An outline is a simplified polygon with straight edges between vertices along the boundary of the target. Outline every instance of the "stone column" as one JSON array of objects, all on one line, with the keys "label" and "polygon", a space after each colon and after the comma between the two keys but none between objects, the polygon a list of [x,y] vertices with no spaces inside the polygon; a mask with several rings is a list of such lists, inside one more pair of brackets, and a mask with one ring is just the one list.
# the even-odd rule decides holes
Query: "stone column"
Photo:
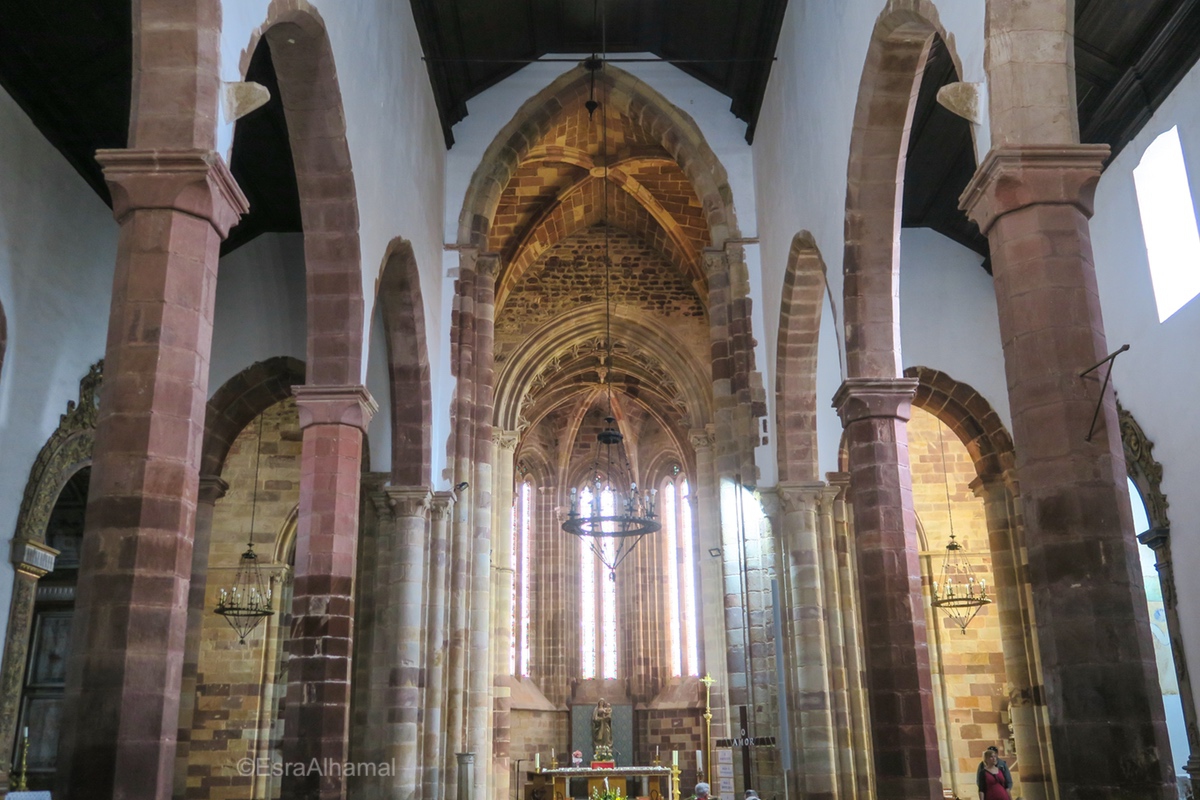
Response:
[{"label": "stone column", "polygon": [[[363,436],[377,406],[364,386],[294,386],[303,437],[291,640],[282,760],[295,763],[343,762],[347,759],[353,619],[353,599]],[[337,775],[284,775],[283,795],[298,800],[345,800],[347,778]]]},{"label": "stone column", "polygon": [[427,681],[425,695],[423,770],[423,797],[427,800],[443,800],[444,768],[443,746],[445,741],[445,685],[447,636],[446,613],[449,590],[449,522],[455,499],[453,492],[435,492],[432,497],[427,554],[428,578],[425,657]]},{"label": "stone column", "polygon": [[877,797],[884,799],[942,798],[936,726],[932,695],[920,566],[905,423],[909,420],[917,380],[849,378],[833,398],[846,431],[853,496],[866,674],[874,754]]},{"label": "stone column", "polygon": [[[1054,774],[1065,796],[1159,798],[1174,793],[1169,748],[1129,502],[1123,451],[1112,387],[1100,394],[1100,381],[1079,376],[1107,354],[1088,229],[1094,190],[1109,148],[1103,145],[1005,145],[991,150],[963,195],[962,205],[989,239],[1009,394],[1045,696],[1050,715]],[[1094,434],[1087,438],[1098,401],[1101,407]],[[1128,754],[1125,758],[1096,759],[1095,753]]]},{"label": "stone column", "polygon": [[828,664],[830,691],[830,707],[832,722],[837,796],[846,800],[856,797],[857,765],[855,761],[855,721],[851,706],[850,688],[857,677],[848,672],[849,650],[858,644],[847,645],[847,630],[853,630],[844,618],[843,608],[848,596],[851,602],[856,595],[854,586],[843,580],[839,544],[844,537],[839,532],[835,514],[843,487],[825,485],[820,488],[817,498],[816,535],[819,547],[824,609],[828,646]]},{"label": "stone column", "polygon": [[[697,588],[700,620],[700,644],[704,666],[715,681],[711,693],[713,740],[725,736],[728,717],[729,679],[726,652],[723,563],[724,558],[721,536],[719,487],[714,467],[715,436],[711,427],[689,431],[689,440],[695,454],[696,472],[692,495],[694,504],[693,513],[697,531],[697,556],[699,560],[699,584]],[[711,770],[710,759],[714,752],[713,745],[709,742],[705,762],[706,771]]]},{"label": "stone column", "polygon": [[383,796],[421,800],[421,790],[418,757],[420,734],[422,646],[424,642],[423,595],[426,574],[425,543],[431,494],[427,487],[390,487],[385,490],[392,512],[390,523],[381,527],[381,556],[388,558],[388,585],[382,593],[383,607],[374,651],[386,661],[386,669],[380,671],[380,679],[386,684],[371,700],[385,706],[384,761],[394,761],[397,769],[391,790]]},{"label": "stone column", "polygon": [[58,794],[74,798],[113,797],[168,798],[172,789],[199,465],[206,410],[213,312],[220,242],[248,205],[218,153],[204,150],[100,150],[96,157],[104,168],[120,230],[88,506],[63,716],[66,721],[59,746]]},{"label": "stone column", "polygon": [[173,789],[175,798],[183,798],[186,789],[187,771],[192,727],[196,705],[197,675],[201,643],[201,634],[206,611],[207,573],[215,503],[225,495],[229,487],[228,483],[216,475],[200,476],[193,544],[192,561],[188,600],[188,612],[181,682],[177,748]]},{"label": "stone column", "polygon": [[802,797],[837,798],[837,754],[835,750],[835,731],[831,703],[830,658],[832,652],[826,623],[832,616],[826,606],[825,576],[818,527],[818,504],[826,485],[819,482],[808,483],[782,483],[776,488],[782,510],[781,551],[787,584],[786,624],[788,631],[785,652],[791,658],[790,679],[794,760],[793,767]]},{"label": "stone column", "polygon": [[59,551],[43,543],[15,538],[12,547],[12,562],[14,570],[14,585],[9,614],[7,632],[8,645],[5,649],[0,674],[0,683],[4,688],[0,713],[0,740],[8,747],[0,757],[0,779],[7,790],[13,766],[10,756],[18,739],[17,734],[19,707],[27,663],[38,580],[53,571]]},{"label": "stone column", "polygon": [[467,749],[481,759],[483,767],[474,771],[474,795],[477,800],[490,798],[491,770],[487,769],[488,756],[492,751],[492,703],[491,634],[492,488],[493,441],[492,436],[493,393],[493,354],[495,278],[500,256],[494,254],[480,254],[475,261],[474,327],[475,341],[474,363],[475,401],[473,412],[473,523],[472,534],[467,703]]},{"label": "stone column", "polygon": [[1193,693],[1182,642],[1182,638],[1174,576],[1169,527],[1156,527],[1138,535],[1138,542],[1151,548],[1155,555],[1155,566],[1159,578],[1175,670],[1177,677],[1189,748],[1189,758],[1184,767],[1189,776],[1194,790],[1200,783],[1200,736]]},{"label": "stone column", "polygon": [[848,496],[850,488],[850,473],[830,472],[827,476],[833,496],[831,513],[840,591],[838,609],[844,640],[844,653],[850,736],[853,755],[853,781],[854,793],[847,793],[848,797],[868,798],[874,796],[874,784],[871,766],[871,742],[865,671],[863,660],[865,649],[863,642],[858,600],[860,596],[853,522]]},{"label": "stone column", "polygon": [[515,431],[492,430],[496,461],[493,476],[493,509],[492,607],[493,630],[492,635],[494,688],[493,761],[493,796],[499,800],[507,800],[509,792],[511,680],[515,680],[508,667],[513,631],[512,627],[514,578],[511,521],[514,486],[514,458],[519,436]]},{"label": "stone column", "polygon": [[1028,586],[1028,565],[1023,562],[1012,494],[1006,482],[997,476],[973,481],[970,488],[984,501],[994,582],[992,593],[996,600],[1007,681],[1008,707],[1019,769],[1020,793],[1029,800],[1041,800],[1051,795],[1050,780],[1045,767],[1049,761],[1047,710],[1036,679],[1036,646],[1025,591]]}]

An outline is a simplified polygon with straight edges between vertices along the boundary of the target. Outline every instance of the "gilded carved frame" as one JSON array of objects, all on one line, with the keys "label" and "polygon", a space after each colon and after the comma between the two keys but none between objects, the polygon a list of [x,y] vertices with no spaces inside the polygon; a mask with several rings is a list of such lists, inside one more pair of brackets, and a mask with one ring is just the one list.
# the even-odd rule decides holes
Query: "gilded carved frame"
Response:
[{"label": "gilded carved frame", "polygon": [[45,544],[46,531],[52,511],[64,486],[78,471],[91,463],[97,412],[98,393],[103,374],[103,359],[91,366],[79,384],[78,401],[68,401],[66,413],[61,415],[59,425],[41,449],[30,471],[19,513],[12,544],[11,558],[16,571],[0,674],[0,776],[6,779],[11,769],[10,757],[13,750],[22,686],[28,653],[36,592],[37,580],[53,568],[53,557],[48,564],[31,564],[27,554],[33,552],[55,554]]}]

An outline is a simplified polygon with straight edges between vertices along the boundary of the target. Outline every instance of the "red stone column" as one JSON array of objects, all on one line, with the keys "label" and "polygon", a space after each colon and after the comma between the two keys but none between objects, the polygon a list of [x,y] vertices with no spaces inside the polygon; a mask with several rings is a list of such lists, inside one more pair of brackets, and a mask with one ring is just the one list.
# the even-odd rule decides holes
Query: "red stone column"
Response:
[{"label": "red stone column", "polygon": [[97,155],[112,191],[114,212],[120,231],[87,516],[64,711],[65,726],[60,745],[58,795],[75,798],[169,798],[172,786],[201,446],[205,417],[219,243],[248,205],[219,155],[205,150],[100,150]]},{"label": "red stone column", "polygon": [[865,664],[878,798],[942,798],[942,787],[931,683],[906,430],[917,380],[852,378],[845,381],[833,399],[846,431],[852,488]]},{"label": "red stone column", "polygon": [[[287,764],[340,763],[347,761],[353,619],[353,585],[355,576],[362,445],[366,429],[377,406],[364,386],[294,386],[303,437],[300,503],[297,532],[292,629],[282,760]],[[300,800],[345,800],[347,781],[342,775],[284,775],[283,796]]]},{"label": "red stone column", "polygon": [[[1063,796],[1098,798],[1160,798],[1174,794],[1170,756],[1126,483],[1126,473],[1113,389],[1102,391],[1099,376],[1079,377],[1107,354],[1088,227],[1093,195],[1108,148],[1103,145],[1001,146],[988,154],[960,203],[989,238],[1008,384],[1037,636],[1052,742],[1052,769]],[[1094,434],[1087,439],[1098,400],[1102,402]]]}]

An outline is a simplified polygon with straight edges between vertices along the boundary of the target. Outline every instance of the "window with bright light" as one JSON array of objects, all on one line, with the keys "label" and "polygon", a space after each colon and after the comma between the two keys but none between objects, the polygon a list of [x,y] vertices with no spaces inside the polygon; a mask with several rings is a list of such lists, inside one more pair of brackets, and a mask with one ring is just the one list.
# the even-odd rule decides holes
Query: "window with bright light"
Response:
[{"label": "window with bright light", "polygon": [[[581,672],[584,679],[600,678],[617,679],[617,618],[616,585],[609,571],[596,556],[587,537],[580,537]],[[590,516],[593,503],[596,499],[592,489],[584,486],[579,493],[581,516]],[[601,513],[607,516],[614,515],[614,492],[606,488],[600,492],[599,500]],[[599,539],[599,545],[606,559],[611,563],[615,555],[616,543],[610,536]]]},{"label": "window with bright light", "polygon": [[1200,241],[1193,202],[1177,127],[1173,127],[1155,139],[1145,151],[1133,174],[1155,298],[1160,322],[1166,320],[1200,293]]},{"label": "window with bright light", "polygon": [[696,581],[695,536],[689,483],[682,474],[663,482],[660,493],[661,497],[667,579],[669,626],[671,638],[671,666],[673,675],[699,675],[698,630],[696,599]]},{"label": "window with bright light", "polygon": [[513,505],[511,529],[512,533],[511,564],[513,571],[511,606],[513,610],[509,658],[509,674],[529,676],[531,657],[530,635],[531,623],[530,590],[530,570],[532,507],[532,483],[527,480],[520,483]]}]

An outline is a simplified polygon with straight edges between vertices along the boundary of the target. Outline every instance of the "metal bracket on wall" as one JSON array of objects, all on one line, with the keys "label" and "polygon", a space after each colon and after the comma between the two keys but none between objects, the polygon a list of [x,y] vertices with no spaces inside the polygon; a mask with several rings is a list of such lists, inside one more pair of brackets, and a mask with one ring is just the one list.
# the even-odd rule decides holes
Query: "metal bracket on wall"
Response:
[{"label": "metal bracket on wall", "polygon": [[1096,422],[1103,402],[1103,397],[1111,378],[1112,364],[1116,356],[1130,349],[1130,344],[1125,344],[1117,350],[1111,353],[1099,362],[1088,369],[1080,373],[1081,379],[1105,364],[1109,364],[1098,398],[1090,428],[1085,440],[1090,442],[1093,436]]}]

